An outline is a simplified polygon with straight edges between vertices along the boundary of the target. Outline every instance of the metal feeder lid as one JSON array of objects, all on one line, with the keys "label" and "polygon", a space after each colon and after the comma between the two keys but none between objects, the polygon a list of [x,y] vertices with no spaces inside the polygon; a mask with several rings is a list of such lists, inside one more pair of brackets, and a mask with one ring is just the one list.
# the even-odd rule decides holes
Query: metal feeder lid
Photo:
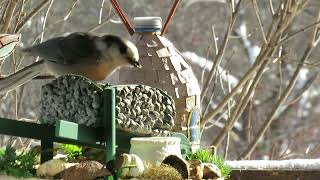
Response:
[{"label": "metal feeder lid", "polygon": [[161,17],[135,17],[134,20],[134,27],[136,32],[157,32],[161,30],[162,25],[162,21]]}]

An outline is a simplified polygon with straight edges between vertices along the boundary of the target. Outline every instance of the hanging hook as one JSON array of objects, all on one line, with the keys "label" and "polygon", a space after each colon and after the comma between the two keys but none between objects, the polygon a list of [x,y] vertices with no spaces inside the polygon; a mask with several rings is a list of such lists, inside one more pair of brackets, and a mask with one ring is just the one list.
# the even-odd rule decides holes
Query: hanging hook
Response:
[{"label": "hanging hook", "polygon": [[178,5],[180,1],[181,0],[176,0],[168,16],[165,24],[161,32],[161,36],[163,36],[163,35],[166,31],[171,20],[176,11]]},{"label": "hanging hook", "polygon": [[126,15],[123,11],[120,6],[116,0],[110,0],[111,2],[111,3],[115,9],[122,21],[130,35],[133,35],[134,31],[134,30],[131,25]]},{"label": "hanging hook", "polygon": [[[121,19],[126,28],[130,35],[133,35],[134,31],[134,30],[131,25],[126,15],[123,11],[120,6],[116,0],[110,0],[111,3],[115,9],[117,13]],[[180,1],[181,0],[175,0],[175,1],[168,16],[165,24],[161,32],[161,37],[165,33],[171,20],[175,13],[177,8]]]}]

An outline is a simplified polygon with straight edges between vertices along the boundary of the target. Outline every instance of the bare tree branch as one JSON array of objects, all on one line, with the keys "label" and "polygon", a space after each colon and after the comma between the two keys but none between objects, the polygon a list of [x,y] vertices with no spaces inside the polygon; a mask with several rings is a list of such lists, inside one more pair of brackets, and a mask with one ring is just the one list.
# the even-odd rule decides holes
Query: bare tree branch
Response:
[{"label": "bare tree branch", "polygon": [[[273,121],[275,115],[279,108],[287,98],[289,94],[290,94],[297,79],[300,71],[303,65],[302,65],[304,61],[306,61],[309,57],[311,53],[317,45],[319,41],[319,26],[316,26],[313,33],[313,37],[307,48],[304,53],[303,57],[301,59],[301,64],[298,64],[296,69],[289,83],[274,107],[272,111],[265,122],[262,126],[258,133],[255,137],[256,137],[253,141],[240,157],[240,159],[244,159],[248,157],[253,151],[257,145],[259,141],[263,136]],[[318,21],[320,18],[320,12],[319,10]]]}]

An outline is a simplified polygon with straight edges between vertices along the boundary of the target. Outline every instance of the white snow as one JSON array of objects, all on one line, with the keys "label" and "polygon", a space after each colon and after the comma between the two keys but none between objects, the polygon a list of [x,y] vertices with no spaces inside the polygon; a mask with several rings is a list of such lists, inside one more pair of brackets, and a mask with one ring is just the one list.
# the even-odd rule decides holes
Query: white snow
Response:
[{"label": "white snow", "polygon": [[233,169],[254,170],[319,170],[320,168],[320,159],[294,159],[290,160],[251,160],[231,161],[226,161],[226,164],[230,166],[232,170]]},{"label": "white snow", "polygon": [[[212,60],[208,60],[205,58],[197,55],[196,53],[188,51],[184,51],[186,52],[182,52],[182,54],[187,60],[193,64],[195,64],[201,67],[201,68],[205,68],[206,71],[210,71],[213,65],[213,64]],[[223,81],[228,82],[229,80],[231,87],[235,87],[238,83],[238,79],[234,76],[227,73],[222,67],[218,66],[218,71],[220,75],[221,73],[221,77]]]}]

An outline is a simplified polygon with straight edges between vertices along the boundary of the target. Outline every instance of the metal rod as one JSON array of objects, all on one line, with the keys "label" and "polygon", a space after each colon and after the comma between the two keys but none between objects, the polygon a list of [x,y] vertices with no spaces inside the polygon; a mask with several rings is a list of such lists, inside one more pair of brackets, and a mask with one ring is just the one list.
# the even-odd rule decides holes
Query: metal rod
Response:
[{"label": "metal rod", "polygon": [[108,167],[112,169],[113,169],[115,164],[116,146],[116,133],[115,104],[115,89],[113,88],[108,88],[104,90],[103,94],[104,104],[103,125],[105,129],[104,132],[104,136],[106,143],[106,165],[108,162],[108,164],[112,166],[113,167]]},{"label": "metal rod", "polygon": [[181,0],[176,0],[168,16],[165,24],[161,32],[161,36],[163,36],[167,29],[170,22],[176,11],[178,5],[180,1]]},{"label": "metal rod", "polygon": [[134,31],[134,30],[131,25],[126,15],[123,10],[122,10],[120,6],[116,0],[110,0],[111,2],[111,3],[115,9],[122,21],[130,35],[133,35]]},{"label": "metal rod", "polygon": [[[54,79],[57,77],[53,76],[47,75],[43,75],[41,76],[37,76],[31,80],[43,80],[50,79]],[[0,81],[6,79],[6,77],[0,77]]]}]

